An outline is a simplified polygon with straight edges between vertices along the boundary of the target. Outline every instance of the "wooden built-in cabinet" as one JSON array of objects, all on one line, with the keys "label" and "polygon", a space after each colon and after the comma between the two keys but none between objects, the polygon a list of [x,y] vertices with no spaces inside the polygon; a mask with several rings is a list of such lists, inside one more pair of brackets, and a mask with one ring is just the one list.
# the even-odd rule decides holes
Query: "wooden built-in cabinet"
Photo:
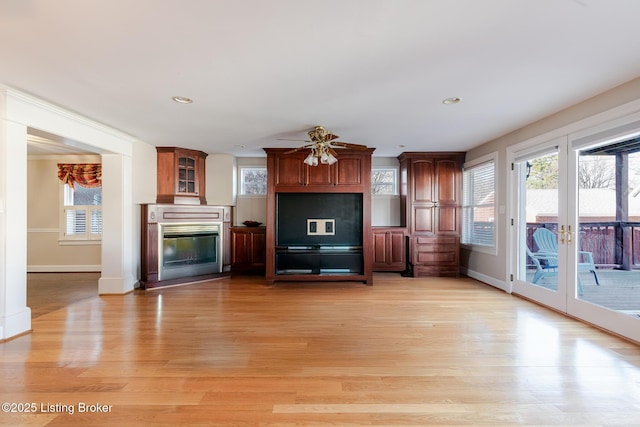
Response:
[{"label": "wooden built-in cabinet", "polygon": [[206,205],[205,176],[205,164],[207,153],[200,151],[176,147],[156,147],[157,153],[157,204],[195,204]]},{"label": "wooden built-in cabinet", "polygon": [[406,268],[406,228],[402,227],[372,227],[373,243],[373,271],[404,271]]},{"label": "wooden built-in cabinet", "polygon": [[465,153],[436,153],[408,152],[400,154],[400,175],[405,181],[401,183],[401,206],[410,238],[410,251],[409,258],[414,276],[453,276],[458,275],[461,214],[462,167]]},{"label": "wooden built-in cabinet", "polygon": [[363,152],[339,152],[338,161],[332,165],[326,164],[320,164],[311,167],[303,162],[308,153],[307,149],[301,152],[284,155],[279,149],[264,149],[269,153],[273,154],[272,165],[274,190],[281,191],[301,191],[301,187],[306,187],[304,192],[358,192],[362,190],[363,167],[367,167],[363,163]]},{"label": "wooden built-in cabinet", "polygon": [[[304,163],[305,157],[309,154],[308,150],[285,154],[290,149],[264,148],[267,155],[266,257],[265,274],[267,283],[278,281],[361,281],[371,285],[373,280],[372,265],[371,202],[371,156],[374,149],[359,150],[343,149],[337,150],[337,162],[332,165],[322,163],[312,167]],[[281,193],[352,193],[362,194],[362,239],[359,247],[351,247],[346,251],[334,247],[318,245],[305,249],[280,246],[276,244],[277,210],[277,196]],[[276,259],[287,267],[283,268],[276,268]],[[298,273],[297,265],[301,266]]]},{"label": "wooden built-in cabinet", "polygon": [[232,274],[241,273],[247,273],[264,274],[265,266],[266,231],[265,227],[231,227],[231,270]]}]

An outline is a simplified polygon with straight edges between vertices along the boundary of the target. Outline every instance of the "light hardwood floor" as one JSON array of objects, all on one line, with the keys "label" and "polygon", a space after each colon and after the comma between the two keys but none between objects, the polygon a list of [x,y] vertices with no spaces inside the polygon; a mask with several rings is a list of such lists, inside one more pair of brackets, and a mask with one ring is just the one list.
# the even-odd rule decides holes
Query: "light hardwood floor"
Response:
[{"label": "light hardwood floor", "polygon": [[[2,402],[36,403],[36,413],[1,413],[0,426],[175,426],[458,425],[574,425],[589,426],[640,425],[640,346],[470,279],[403,278],[396,274],[376,274],[372,287],[357,283],[277,283],[269,288],[258,277],[238,277],[185,286],[131,293],[123,296],[92,296],[35,317],[31,334],[0,344],[0,378]],[[80,412],[85,404],[111,405],[106,413]]]}]

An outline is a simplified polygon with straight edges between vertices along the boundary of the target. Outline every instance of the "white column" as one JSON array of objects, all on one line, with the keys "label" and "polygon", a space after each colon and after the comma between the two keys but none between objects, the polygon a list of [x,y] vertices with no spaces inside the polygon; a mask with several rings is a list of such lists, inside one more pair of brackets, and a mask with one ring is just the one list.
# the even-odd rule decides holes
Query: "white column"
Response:
[{"label": "white column", "polygon": [[31,330],[31,311],[26,305],[26,290],[27,194],[26,176],[27,170],[27,126],[7,121],[6,97],[0,95],[0,341]]},{"label": "white column", "polygon": [[136,280],[134,274],[134,260],[133,248],[137,247],[134,243],[133,229],[134,207],[132,200],[132,161],[130,157],[118,154],[102,154],[102,166],[103,184],[102,188],[103,206],[102,264],[102,273],[99,282],[99,294],[122,294],[133,290]]}]

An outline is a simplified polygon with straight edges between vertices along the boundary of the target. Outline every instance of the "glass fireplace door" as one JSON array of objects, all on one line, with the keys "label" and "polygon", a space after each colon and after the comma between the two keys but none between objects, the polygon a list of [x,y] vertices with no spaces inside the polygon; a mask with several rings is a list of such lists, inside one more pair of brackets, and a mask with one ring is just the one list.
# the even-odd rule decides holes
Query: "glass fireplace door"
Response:
[{"label": "glass fireplace door", "polygon": [[172,224],[160,226],[161,234],[159,253],[159,280],[163,280],[221,272],[222,263],[220,262],[221,246],[221,239],[220,232],[222,227],[218,224]]}]

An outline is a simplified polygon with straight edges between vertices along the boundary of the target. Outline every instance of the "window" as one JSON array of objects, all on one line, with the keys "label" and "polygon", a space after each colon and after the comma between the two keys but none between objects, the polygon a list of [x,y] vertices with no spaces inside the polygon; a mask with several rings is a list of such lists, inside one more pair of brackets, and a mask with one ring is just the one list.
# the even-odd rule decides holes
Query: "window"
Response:
[{"label": "window", "polygon": [[102,195],[101,191],[102,169],[101,164],[97,163],[76,164],[72,163],[58,163],[58,177],[62,184],[62,213],[61,218],[60,241],[74,241],[100,240],[102,232]]},{"label": "window", "polygon": [[495,184],[495,154],[480,159],[469,166],[465,166],[463,173],[462,240],[462,244],[475,245],[483,247],[495,248],[495,226],[496,212],[495,208],[496,202],[495,197],[496,193]]},{"label": "window", "polygon": [[397,170],[394,168],[372,168],[372,195],[397,195]]},{"label": "window", "polygon": [[262,196],[267,194],[267,171],[266,167],[240,167],[240,190],[238,194],[248,196]]},{"label": "window", "polygon": [[64,201],[63,205],[64,213],[64,223],[63,240],[97,240],[101,239],[102,229],[102,200],[101,187],[87,188],[76,183],[73,189],[68,184],[64,184]]}]

